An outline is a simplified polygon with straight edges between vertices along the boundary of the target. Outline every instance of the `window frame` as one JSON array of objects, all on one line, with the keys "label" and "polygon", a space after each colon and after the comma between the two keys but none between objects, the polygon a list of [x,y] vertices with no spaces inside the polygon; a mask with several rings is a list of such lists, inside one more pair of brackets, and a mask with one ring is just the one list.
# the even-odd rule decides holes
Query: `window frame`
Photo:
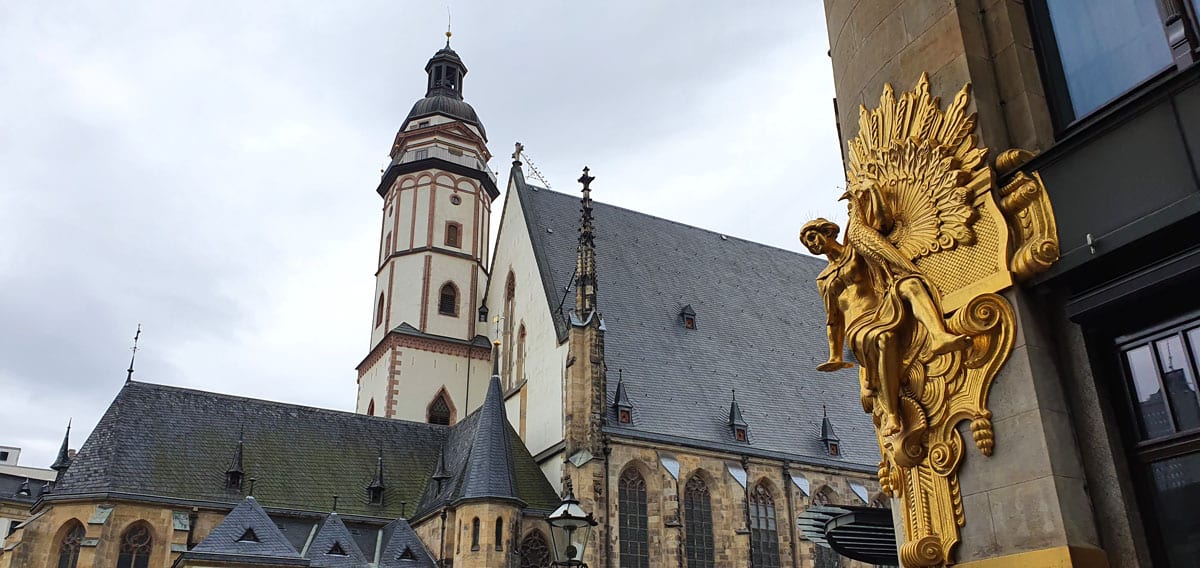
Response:
[{"label": "window frame", "polygon": [[[623,568],[650,568],[649,529],[649,491],[646,477],[635,467],[628,467],[618,478],[617,486],[618,500],[618,551],[619,565]],[[639,522],[635,525],[627,522],[635,518]],[[630,506],[635,510],[629,511]]]},{"label": "window frame", "polygon": [[[1097,107],[1081,115],[1076,112],[1062,64],[1058,41],[1051,18],[1047,0],[1030,0],[1026,12],[1043,89],[1056,139],[1060,140],[1070,133],[1107,115],[1151,90],[1165,78],[1173,75],[1182,69],[1180,62],[1172,53],[1173,60],[1161,69],[1148,75]],[[1187,5],[1182,21],[1189,38],[1195,37],[1195,30],[1200,29],[1196,22],[1193,6]],[[1129,0],[1133,2],[1154,2],[1164,37],[1167,37],[1167,25],[1156,0]],[[1190,4],[1192,0],[1184,0],[1184,4]]]},{"label": "window frame", "polygon": [[[781,544],[779,533],[779,515],[775,503],[775,496],[765,481],[759,481],[752,489],[747,499],[750,536],[751,559],[755,567],[768,568],[781,568],[782,563]],[[765,528],[758,528],[760,524]],[[765,554],[765,558],[759,556]]]},{"label": "window frame", "polygon": [[[460,292],[456,285],[452,282],[447,282],[439,288],[437,310],[437,314],[449,317],[459,317],[460,308]],[[453,293],[453,302],[452,311],[445,310],[445,306],[447,288]]]},{"label": "window frame", "polygon": [[1165,405],[1173,427],[1177,423],[1162,380],[1161,366],[1155,342],[1176,335],[1181,336],[1185,353],[1192,371],[1193,380],[1200,381],[1200,360],[1190,349],[1185,332],[1200,328],[1200,311],[1194,310],[1133,332],[1112,337],[1108,344],[1115,369],[1116,395],[1124,400],[1115,401],[1127,449],[1127,462],[1132,478],[1137,507],[1142,516],[1142,531],[1149,544],[1148,548],[1155,563],[1166,565],[1166,549],[1160,524],[1158,504],[1158,491],[1152,469],[1153,464],[1184,456],[1200,454],[1200,427],[1152,438],[1143,434],[1141,417],[1136,402],[1138,396],[1133,383],[1133,377],[1126,354],[1143,346],[1149,346]]},{"label": "window frame", "polygon": [[[447,221],[445,226],[443,242],[445,246],[458,249],[462,249],[463,241],[463,227],[461,223],[453,221]],[[450,239],[453,233],[454,239]]]},{"label": "window frame", "polygon": [[55,541],[58,547],[57,568],[77,568],[82,541],[86,536],[86,528],[79,520],[72,518],[66,522],[60,530],[60,537]]},{"label": "window frame", "polygon": [[[155,536],[153,528],[147,522],[140,520],[127,526],[119,537],[118,546],[117,568],[149,568],[151,558],[154,554]],[[135,530],[145,530],[148,540],[144,543],[137,546],[137,550],[127,551],[127,541]]]},{"label": "window frame", "polygon": [[[709,484],[700,473],[695,473],[685,482],[683,495],[685,556],[688,568],[713,568],[715,564],[715,539],[713,517]],[[697,492],[701,502],[695,503]],[[694,490],[697,485],[699,490]]]}]

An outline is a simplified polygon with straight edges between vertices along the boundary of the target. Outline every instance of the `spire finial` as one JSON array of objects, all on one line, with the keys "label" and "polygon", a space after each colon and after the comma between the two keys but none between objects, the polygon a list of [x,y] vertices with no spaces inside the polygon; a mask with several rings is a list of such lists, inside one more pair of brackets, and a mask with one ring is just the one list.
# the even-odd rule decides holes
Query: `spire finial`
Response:
[{"label": "spire finial", "polygon": [[133,340],[133,344],[131,348],[132,353],[129,367],[127,370],[127,375],[126,384],[132,380],[132,376],[134,372],[134,365],[137,349],[138,351],[138,342],[140,337],[141,325],[139,322]]},{"label": "spire finial", "polygon": [[521,158],[521,154],[524,148],[522,143],[518,142],[515,142],[515,149],[512,155],[513,162],[511,163],[515,166],[519,166],[522,165]]},{"label": "spire finial", "polygon": [[593,217],[593,208],[590,184],[595,178],[590,175],[590,169],[585,166],[578,181],[582,185],[581,210],[576,274],[577,301],[576,312],[580,318],[586,318],[597,309],[596,292],[596,274]]},{"label": "spire finial", "polygon": [[450,46],[450,38],[452,37],[451,24],[451,12],[450,7],[451,6],[447,5],[447,29],[445,33],[446,38],[446,47],[449,48]]},{"label": "spire finial", "polygon": [[69,439],[72,420],[69,418],[68,424],[64,436],[58,455],[55,461],[50,467],[57,472],[55,482],[56,484],[62,480],[63,475],[72,461],[69,452]]},{"label": "spire finial", "polygon": [[250,484],[249,490],[246,497],[254,497],[255,486],[257,479],[253,477],[249,478]]}]

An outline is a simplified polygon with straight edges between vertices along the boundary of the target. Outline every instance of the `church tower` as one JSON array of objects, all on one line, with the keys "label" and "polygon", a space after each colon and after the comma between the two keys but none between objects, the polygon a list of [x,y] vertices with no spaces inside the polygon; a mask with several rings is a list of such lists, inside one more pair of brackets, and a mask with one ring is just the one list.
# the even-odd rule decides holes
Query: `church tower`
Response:
[{"label": "church tower", "polygon": [[452,423],[481,403],[487,386],[489,342],[482,334],[480,309],[488,276],[491,204],[499,195],[494,174],[489,170],[486,132],[474,109],[463,100],[463,84],[467,69],[459,55],[450,48],[448,31],[446,44],[426,63],[427,85],[426,96],[415,103],[401,125],[390,151],[390,161],[376,190],[383,201],[371,323],[370,352],[358,367],[358,412],[413,420]]}]

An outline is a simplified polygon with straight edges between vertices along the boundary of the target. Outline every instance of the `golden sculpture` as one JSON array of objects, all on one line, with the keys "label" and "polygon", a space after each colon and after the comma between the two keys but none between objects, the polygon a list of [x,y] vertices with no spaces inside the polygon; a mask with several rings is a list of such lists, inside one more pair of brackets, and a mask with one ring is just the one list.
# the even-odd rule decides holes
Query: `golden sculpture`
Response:
[{"label": "golden sculpture", "polygon": [[[965,520],[957,476],[964,446],[955,425],[969,418],[973,440],[983,455],[991,455],[994,442],[987,396],[992,380],[1012,350],[1016,317],[1007,301],[996,293],[1012,285],[1007,223],[992,197],[995,175],[986,162],[987,150],[975,144],[975,114],[968,114],[969,85],[964,87],[945,111],[930,93],[928,78],[923,74],[915,89],[897,99],[888,84],[876,110],[860,109],[860,134],[848,144],[848,220],[844,242],[838,242],[839,226],[822,218],[805,223],[799,238],[812,253],[828,256],[829,264],[816,279],[828,316],[829,360],[817,367],[823,372],[853,367],[841,357],[846,346],[858,359],[862,406],[873,418],[882,455],[878,474],[883,491],[901,497],[907,540],[899,551],[905,566],[942,566],[949,562]],[[1021,250],[1032,249],[1018,274],[1022,278],[1049,266],[1046,242],[1057,243],[1048,206],[1029,207],[1038,197],[1019,187],[1030,182],[1018,174],[1004,210],[1027,216],[1016,244]],[[1023,155],[1006,153],[1017,167]]]}]

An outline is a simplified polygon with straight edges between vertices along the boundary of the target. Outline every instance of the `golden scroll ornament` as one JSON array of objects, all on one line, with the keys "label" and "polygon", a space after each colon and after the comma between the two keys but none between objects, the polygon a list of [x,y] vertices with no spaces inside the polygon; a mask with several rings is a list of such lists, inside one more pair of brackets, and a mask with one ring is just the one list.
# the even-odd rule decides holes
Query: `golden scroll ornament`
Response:
[{"label": "golden scroll ornament", "polygon": [[[1013,348],[1015,319],[1011,306],[998,292],[1042,270],[1057,258],[1057,243],[1050,206],[1039,176],[1019,173],[1005,186],[1000,208],[992,195],[996,174],[987,162],[987,152],[975,140],[976,115],[967,111],[970,85],[964,86],[944,112],[923,74],[915,89],[897,98],[888,84],[876,110],[860,109],[859,136],[849,141],[847,187],[848,219],[844,241],[838,242],[839,226],[820,218],[805,224],[799,237],[811,252],[828,256],[829,264],[816,279],[827,311],[830,357],[817,369],[829,372],[854,366],[841,358],[846,346],[858,359],[862,406],[873,418],[882,455],[878,473],[882,490],[901,499],[907,540],[899,551],[904,566],[942,566],[950,562],[965,519],[957,472],[963,456],[963,441],[955,425],[970,419],[973,442],[984,455],[991,455],[994,442],[987,397],[991,383]],[[1001,167],[1019,168],[1031,156],[1006,151]],[[1008,242],[1011,226],[1016,242]],[[1010,258],[1010,244],[1019,252]]]}]

